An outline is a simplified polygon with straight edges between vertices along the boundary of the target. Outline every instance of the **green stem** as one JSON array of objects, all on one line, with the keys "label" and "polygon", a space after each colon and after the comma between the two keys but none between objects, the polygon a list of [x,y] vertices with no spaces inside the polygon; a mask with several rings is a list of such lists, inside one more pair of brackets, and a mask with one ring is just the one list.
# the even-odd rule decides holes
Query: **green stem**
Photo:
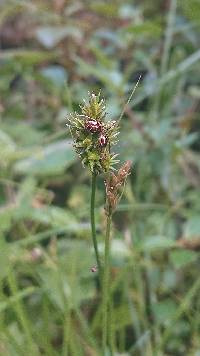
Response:
[{"label": "green stem", "polygon": [[[33,339],[33,335],[31,330],[30,323],[25,312],[24,307],[23,301],[19,299],[18,301],[17,299],[13,306],[13,310],[16,312],[17,318],[20,324],[26,338],[25,349],[26,347],[25,354],[33,353],[31,354],[37,354],[37,347]],[[10,288],[13,298],[18,294],[18,288],[16,279],[15,274],[11,269],[8,275],[8,284]]]},{"label": "green stem", "polygon": [[92,182],[91,199],[91,211],[90,209],[91,217],[91,227],[93,243],[94,248],[96,257],[97,264],[99,272],[100,275],[101,271],[101,265],[98,251],[96,234],[95,219],[95,202],[96,184],[96,176],[93,172],[92,177]]},{"label": "green stem", "polygon": [[103,350],[105,356],[108,342],[108,336],[110,324],[108,318],[108,312],[109,292],[109,280],[110,260],[110,237],[111,219],[112,217],[110,213],[107,218],[106,234],[105,241],[105,249],[104,266],[103,287],[103,323],[102,338]]}]

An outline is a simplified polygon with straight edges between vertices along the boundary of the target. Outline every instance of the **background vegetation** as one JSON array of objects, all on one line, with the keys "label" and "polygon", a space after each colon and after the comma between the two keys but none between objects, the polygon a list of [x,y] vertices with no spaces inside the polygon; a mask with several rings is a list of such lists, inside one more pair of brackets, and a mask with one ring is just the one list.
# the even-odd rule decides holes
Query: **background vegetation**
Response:
[{"label": "background vegetation", "polygon": [[[78,106],[89,90],[101,91],[107,102],[107,110],[110,118],[117,119],[124,108],[119,145],[117,149],[123,160],[133,160],[133,170],[128,182],[126,192],[115,215],[112,237],[112,282],[113,310],[111,339],[117,355],[200,355],[200,277],[199,273],[200,227],[200,170],[199,143],[200,113],[200,8],[198,0],[140,0],[86,1],[48,0],[1,0],[0,7],[0,205],[0,354],[5,356],[28,355],[99,355],[101,335],[101,308],[96,277],[91,268],[95,262],[90,233],[89,217],[90,178],[87,170],[82,168],[74,152],[66,123],[66,116]],[[103,247],[105,227],[103,176],[98,179],[97,210],[99,248]],[[142,78],[132,101],[123,108],[140,74]]]}]

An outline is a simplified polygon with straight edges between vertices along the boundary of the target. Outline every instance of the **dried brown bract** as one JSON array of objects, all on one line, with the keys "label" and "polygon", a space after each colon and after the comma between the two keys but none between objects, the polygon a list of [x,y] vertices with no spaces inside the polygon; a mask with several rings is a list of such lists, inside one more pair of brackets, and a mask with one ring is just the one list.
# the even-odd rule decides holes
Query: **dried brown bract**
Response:
[{"label": "dried brown bract", "polygon": [[118,171],[117,174],[111,173],[109,177],[107,178],[105,182],[106,192],[106,206],[105,208],[107,215],[111,215],[116,208],[117,205],[120,199],[122,194],[121,189],[122,188],[124,187],[127,177],[130,173],[131,165],[131,161],[126,161]]}]

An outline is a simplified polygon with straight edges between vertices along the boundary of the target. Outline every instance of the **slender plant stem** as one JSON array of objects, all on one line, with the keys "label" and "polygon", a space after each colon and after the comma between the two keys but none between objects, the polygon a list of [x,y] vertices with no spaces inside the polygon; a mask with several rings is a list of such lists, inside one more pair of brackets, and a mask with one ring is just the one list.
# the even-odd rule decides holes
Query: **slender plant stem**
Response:
[{"label": "slender plant stem", "polygon": [[108,312],[109,292],[109,281],[110,261],[110,235],[111,221],[112,215],[108,215],[107,218],[106,234],[105,241],[105,249],[104,266],[103,287],[103,322],[102,339],[103,349],[104,355],[106,355],[106,351],[108,340],[109,331],[108,329],[110,325],[108,318]]},{"label": "slender plant stem", "polygon": [[[160,73],[161,79],[166,74],[168,67],[169,59],[170,55],[170,51],[172,44],[173,37],[174,31],[174,26],[176,18],[176,14],[177,0],[171,0],[170,3],[168,13],[167,21],[167,25],[165,33],[165,39],[164,44],[163,53],[161,61],[161,66]],[[162,88],[157,94],[155,97],[154,108],[155,116],[157,119],[159,114],[160,108],[160,104],[163,91],[162,92]]]},{"label": "slender plant stem", "polygon": [[170,3],[168,12],[167,25],[164,44],[163,53],[161,61],[161,78],[167,71],[168,63],[169,61],[170,51],[172,43],[174,31],[174,26],[176,18],[176,14],[177,0],[171,0]]},{"label": "slender plant stem", "polygon": [[91,217],[91,227],[93,243],[96,257],[97,264],[99,272],[100,275],[101,273],[101,266],[98,249],[97,242],[96,234],[95,219],[95,202],[96,184],[96,174],[93,173],[92,176],[92,182],[91,199],[91,211],[90,209]]}]

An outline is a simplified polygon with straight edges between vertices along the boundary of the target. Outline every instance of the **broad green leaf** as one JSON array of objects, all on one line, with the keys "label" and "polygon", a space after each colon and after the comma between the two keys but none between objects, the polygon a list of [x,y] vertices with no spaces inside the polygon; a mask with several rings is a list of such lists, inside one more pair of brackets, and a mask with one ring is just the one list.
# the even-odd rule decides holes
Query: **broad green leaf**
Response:
[{"label": "broad green leaf", "polygon": [[174,301],[170,299],[167,299],[160,302],[154,303],[152,307],[154,315],[158,323],[165,324],[173,317],[177,309],[177,306]]},{"label": "broad green leaf", "polygon": [[70,141],[65,140],[50,144],[47,146],[36,149],[34,154],[30,157],[17,162],[14,166],[15,173],[21,174],[25,174],[29,175],[31,174],[40,176],[51,175],[55,176],[55,175],[63,173],[65,169],[69,167],[76,159],[76,155]]},{"label": "broad green leaf", "polygon": [[175,245],[174,241],[171,239],[165,236],[161,236],[157,235],[159,236],[152,236],[146,237],[144,241],[141,244],[141,248],[146,251],[152,251],[169,249]]},{"label": "broad green leaf", "polygon": [[194,215],[187,221],[184,227],[184,238],[190,239],[195,238],[195,239],[198,238],[200,239],[200,216],[196,215]]},{"label": "broad green leaf", "polygon": [[18,217],[21,215],[21,218],[29,219],[40,223],[45,225],[49,225],[53,227],[62,227],[66,225],[69,225],[69,229],[70,231],[70,226],[74,226],[77,222],[74,216],[69,211],[65,211],[65,210],[59,207],[49,206],[43,206],[45,207],[37,208],[29,207],[28,209],[22,210],[21,214],[16,214],[14,215]]},{"label": "broad green leaf", "polygon": [[17,121],[13,119],[8,121],[4,123],[2,123],[2,128],[6,134],[8,134],[15,142],[15,143],[23,146],[27,146],[39,144],[46,133],[47,132],[40,131],[35,127],[29,123],[20,121],[20,122]]},{"label": "broad green leaf", "polygon": [[175,250],[170,252],[170,259],[175,268],[181,268],[187,265],[196,261],[198,257],[198,255],[197,253],[193,251],[183,250]]}]

